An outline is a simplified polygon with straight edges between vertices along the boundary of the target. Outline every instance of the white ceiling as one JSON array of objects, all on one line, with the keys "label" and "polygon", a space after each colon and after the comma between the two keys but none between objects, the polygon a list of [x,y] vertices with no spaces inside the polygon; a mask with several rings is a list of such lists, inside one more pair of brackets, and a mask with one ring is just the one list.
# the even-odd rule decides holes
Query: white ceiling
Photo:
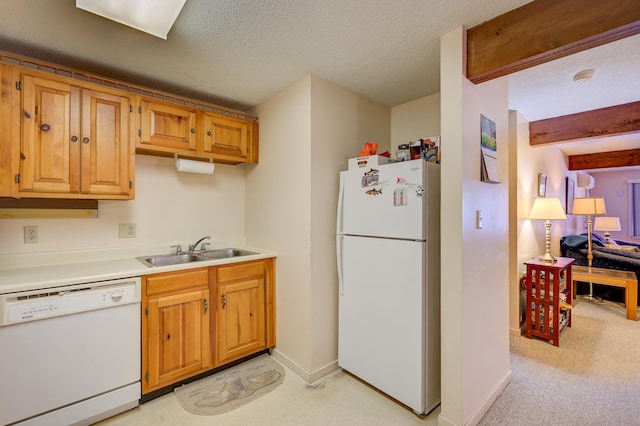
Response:
[{"label": "white ceiling", "polygon": [[[76,8],[74,0],[3,0],[0,11],[0,50],[59,64],[244,111],[260,103],[309,74],[325,79],[387,106],[395,106],[439,91],[439,37],[460,26],[471,27],[529,2],[525,0],[255,0],[187,0],[166,41]],[[639,35],[510,76],[510,107],[518,109],[530,121],[599,107],[640,100],[640,86],[634,79],[640,74]],[[577,86],[570,80],[574,73],[585,68],[596,68],[593,81]]]},{"label": "white ceiling", "polygon": [[[640,101],[640,35],[636,35],[515,73],[509,76],[509,86],[510,108],[517,110],[530,121],[565,115],[633,102]],[[566,155],[575,155],[599,152],[640,148],[640,133],[625,135],[557,144]],[[586,69],[595,69],[594,75],[590,81],[577,83],[572,80],[576,73]]]}]

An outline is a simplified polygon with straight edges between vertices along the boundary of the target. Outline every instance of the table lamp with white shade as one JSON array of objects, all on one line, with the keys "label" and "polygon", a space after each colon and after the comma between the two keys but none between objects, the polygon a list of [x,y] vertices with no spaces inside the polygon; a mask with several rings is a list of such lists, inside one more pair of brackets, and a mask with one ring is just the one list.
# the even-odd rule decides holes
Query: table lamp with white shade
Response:
[{"label": "table lamp with white shade", "polygon": [[573,213],[575,215],[587,215],[588,243],[588,257],[587,255],[589,271],[590,273],[593,259],[592,246],[592,222],[591,215],[602,215],[606,214],[606,207],[603,197],[588,197],[584,198],[574,198]]},{"label": "table lamp with white shade", "polygon": [[551,220],[566,220],[566,215],[559,199],[551,197],[538,197],[534,202],[531,211],[529,215],[529,219],[545,220],[545,243],[546,249],[545,254],[537,258],[539,260],[543,262],[550,263],[556,262],[556,258],[550,254],[551,238],[551,234],[550,230],[551,224]]},{"label": "table lamp with white shade", "polygon": [[610,235],[610,231],[620,231],[621,229],[619,217],[607,216],[600,216],[595,218],[594,225],[594,230],[604,231],[605,242],[606,246],[611,244]]}]

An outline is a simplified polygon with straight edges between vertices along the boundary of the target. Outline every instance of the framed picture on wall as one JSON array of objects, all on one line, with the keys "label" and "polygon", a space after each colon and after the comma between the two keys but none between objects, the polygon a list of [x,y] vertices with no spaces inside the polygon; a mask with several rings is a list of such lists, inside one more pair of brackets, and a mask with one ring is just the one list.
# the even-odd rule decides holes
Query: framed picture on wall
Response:
[{"label": "framed picture on wall", "polygon": [[539,173],[538,176],[538,196],[541,197],[545,197],[546,195],[546,185],[547,177],[545,174]]},{"label": "framed picture on wall", "polygon": [[575,183],[573,179],[569,177],[566,177],[566,214],[572,214],[573,208],[574,197]]}]

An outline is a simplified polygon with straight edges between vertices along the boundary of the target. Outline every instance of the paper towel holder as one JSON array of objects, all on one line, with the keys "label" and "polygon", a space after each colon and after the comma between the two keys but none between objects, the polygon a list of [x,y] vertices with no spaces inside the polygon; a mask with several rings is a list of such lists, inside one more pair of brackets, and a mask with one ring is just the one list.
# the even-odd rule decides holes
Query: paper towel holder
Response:
[{"label": "paper towel holder", "polygon": [[[178,153],[174,153],[174,159],[177,172],[185,172],[205,174],[213,174],[215,166],[212,158],[200,157],[195,156],[183,158],[181,163],[181,159]],[[203,161],[206,160],[206,163]]]}]

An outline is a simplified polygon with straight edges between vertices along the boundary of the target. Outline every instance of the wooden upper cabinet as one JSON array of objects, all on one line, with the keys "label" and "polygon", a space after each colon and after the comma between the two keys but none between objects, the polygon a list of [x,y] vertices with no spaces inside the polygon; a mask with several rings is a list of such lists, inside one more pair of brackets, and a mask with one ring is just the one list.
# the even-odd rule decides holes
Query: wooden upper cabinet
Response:
[{"label": "wooden upper cabinet", "polygon": [[82,155],[81,164],[82,168],[81,191],[85,193],[99,194],[128,195],[130,191],[130,163],[134,161],[131,154],[129,138],[129,130],[132,125],[128,122],[133,109],[129,98],[95,90],[83,89],[82,94],[82,142],[81,149]]},{"label": "wooden upper cabinet", "polygon": [[133,143],[135,128],[132,100],[118,91],[73,81],[67,78],[35,72],[26,73],[16,68],[14,72],[15,81],[20,82],[16,89],[16,112],[19,116],[21,130],[16,132],[14,146],[18,146],[17,153],[14,157],[19,164],[16,180],[18,187],[17,195],[21,197],[115,199],[133,199],[134,160]]},{"label": "wooden upper cabinet", "polygon": [[250,122],[229,117],[210,113],[204,113],[204,142],[203,151],[207,154],[212,154],[222,162],[238,163],[249,162],[249,157],[250,149],[249,142],[251,135],[251,129]]},{"label": "wooden upper cabinet", "polygon": [[21,195],[25,192],[68,193],[78,193],[80,189],[80,156],[79,99],[80,89],[65,82],[54,81],[44,78],[23,74],[21,79],[22,91],[22,135],[20,147],[20,158],[21,162],[19,183]]},{"label": "wooden upper cabinet", "polygon": [[175,104],[142,98],[141,136],[136,147],[142,150],[165,152],[169,154],[177,153],[196,154],[197,148],[196,109]]},{"label": "wooden upper cabinet", "polygon": [[175,154],[194,157],[212,158],[216,163],[233,164],[240,164],[250,162],[256,163],[258,158],[257,153],[257,123],[255,122],[165,101],[142,97],[141,108],[141,127],[140,136],[136,145],[136,153],[170,157]]}]

